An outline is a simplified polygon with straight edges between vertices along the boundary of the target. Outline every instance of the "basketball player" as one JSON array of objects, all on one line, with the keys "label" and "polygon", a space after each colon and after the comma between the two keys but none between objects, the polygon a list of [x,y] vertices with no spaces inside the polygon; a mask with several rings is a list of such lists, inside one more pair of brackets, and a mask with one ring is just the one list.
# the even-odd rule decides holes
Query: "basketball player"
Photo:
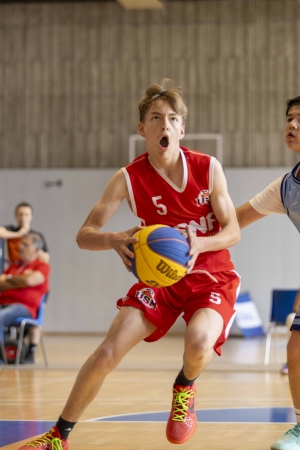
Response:
[{"label": "basketball player", "polygon": [[[291,171],[275,180],[260,193],[255,196],[252,200],[237,208],[237,215],[241,228],[272,213],[277,213],[286,214],[300,233],[300,162]],[[271,450],[300,450],[300,307],[298,307],[296,314],[291,327],[291,336],[289,341],[287,350],[288,358],[288,371],[290,388],[295,410],[297,424],[293,428],[289,430],[271,446]],[[300,96],[287,101],[286,116],[286,124],[284,132],[285,143],[290,150],[300,154]]]},{"label": "basketball player", "polygon": [[[184,340],[185,344],[182,367],[173,386],[173,396],[171,413],[167,425],[167,439],[171,442],[177,444],[186,442],[196,430],[197,423],[195,404],[196,389],[195,380],[213,357],[213,348],[219,355],[221,346],[225,341],[235,314],[234,307],[241,280],[235,271],[227,248],[237,243],[240,237],[240,231],[233,205],[228,193],[225,177],[220,164],[215,158],[178,146],[184,134],[187,111],[179,88],[175,87],[171,80],[165,79],[161,85],[151,85],[140,101],[138,131],[145,139],[147,152],[116,173],[109,182],[102,197],[92,210],[78,233],[77,241],[80,248],[91,250],[116,250],[129,272],[133,255],[128,246],[138,240],[132,236],[142,227],[137,226],[117,233],[103,232],[102,228],[117,210],[123,199],[127,200],[133,213],[147,226],[160,223],[183,230],[189,241],[191,258],[188,265],[188,274],[173,286],[162,288],[150,287],[138,282],[128,292],[125,297],[117,302],[120,310],[112,324],[105,339],[82,367],[66,404],[56,425],[43,437],[23,446],[19,450],[46,449],[68,449],[68,435],[88,405],[96,396],[107,374],[115,368],[127,352],[143,339],[149,342],[161,339],[182,312],[187,325]],[[150,288],[153,301],[148,303],[146,294]]]},{"label": "basketball player", "polygon": [[[300,304],[300,290],[298,290],[294,303],[293,308],[293,312],[290,313],[286,318],[286,323],[285,323],[287,330],[287,340],[289,340],[291,333],[291,331],[290,330],[294,319],[298,308]],[[280,371],[281,374],[286,375],[288,374],[288,366],[287,361],[282,367]]]}]

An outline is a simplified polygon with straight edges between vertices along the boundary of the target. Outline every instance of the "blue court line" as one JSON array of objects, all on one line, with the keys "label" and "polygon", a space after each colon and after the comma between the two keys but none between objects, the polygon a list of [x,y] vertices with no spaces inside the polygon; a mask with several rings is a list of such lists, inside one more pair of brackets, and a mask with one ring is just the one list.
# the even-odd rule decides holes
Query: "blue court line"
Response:
[{"label": "blue court line", "polygon": [[[292,407],[267,407],[265,408],[233,408],[213,409],[197,410],[197,417],[198,421],[204,423],[295,423],[295,415]],[[29,439],[34,436],[45,433],[56,423],[52,421],[42,421],[0,420],[0,447],[2,447],[22,440]],[[169,411],[163,411],[161,412],[149,412],[96,418],[83,422],[166,422],[169,415]]]},{"label": "blue court line", "polygon": [[[290,407],[270,407],[266,408],[232,408],[197,410],[197,418],[199,422],[206,423],[222,423],[231,422],[236,423],[238,422],[243,423],[247,422],[251,423],[291,423],[295,422],[295,416],[294,409]],[[171,411],[164,411],[162,412],[152,412],[111,416],[97,418],[91,421],[106,422],[167,422],[170,412]]]},{"label": "blue court line", "polygon": [[0,447],[4,446],[27,439],[40,434],[46,433],[56,422],[50,421],[21,421],[0,420]]}]

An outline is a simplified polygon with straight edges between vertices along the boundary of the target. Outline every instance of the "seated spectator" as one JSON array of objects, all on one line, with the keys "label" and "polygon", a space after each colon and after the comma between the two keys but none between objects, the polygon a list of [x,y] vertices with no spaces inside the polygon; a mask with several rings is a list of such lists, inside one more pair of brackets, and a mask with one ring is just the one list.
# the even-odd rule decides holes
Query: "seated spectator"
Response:
[{"label": "seated spectator", "polygon": [[[31,232],[39,235],[42,241],[42,246],[39,251],[39,259],[44,262],[49,263],[50,258],[48,248],[44,237],[41,233],[31,229],[31,224],[33,217],[33,208],[28,202],[21,202],[15,208],[15,218],[18,225],[13,225],[13,224],[0,227],[0,239],[6,240],[7,244],[8,262],[13,263],[20,260],[19,249],[19,245],[21,238]],[[30,337],[30,341],[38,343],[40,338],[40,332],[39,327],[31,327],[29,331]],[[0,268],[0,273],[2,272],[3,268]]]},{"label": "seated spectator", "polygon": [[8,240],[7,241],[8,259],[10,263],[15,263],[13,262],[19,261],[19,245],[21,238],[31,232],[39,235],[42,241],[42,245],[39,251],[39,259],[44,262],[49,263],[49,254],[47,245],[44,237],[41,233],[31,229],[31,224],[33,217],[33,209],[31,205],[26,202],[22,202],[17,205],[15,209],[15,217],[18,225],[8,225],[0,227],[0,239]]},{"label": "seated spectator", "polygon": [[[39,253],[43,244],[41,238],[38,234],[30,232],[27,236],[23,237],[19,246],[20,261],[10,265],[0,277],[0,341],[2,350],[5,338],[5,327],[11,324],[14,319],[20,316],[31,318],[36,318],[42,295],[49,291],[49,278],[50,268],[49,264],[44,262],[39,259]],[[30,340],[28,353],[25,362],[34,362],[34,352],[38,343],[36,339],[33,342],[30,335]]]}]

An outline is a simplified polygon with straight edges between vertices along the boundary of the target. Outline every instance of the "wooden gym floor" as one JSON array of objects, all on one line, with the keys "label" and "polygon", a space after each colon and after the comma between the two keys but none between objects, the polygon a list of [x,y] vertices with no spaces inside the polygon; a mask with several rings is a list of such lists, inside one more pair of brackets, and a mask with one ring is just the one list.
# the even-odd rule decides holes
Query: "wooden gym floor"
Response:
[{"label": "wooden gym floor", "polygon": [[[270,444],[289,428],[294,419],[288,384],[288,377],[280,374],[279,369],[286,357],[286,339],[282,336],[274,341],[270,366],[264,367],[263,362],[264,339],[230,338],[223,347],[222,357],[214,356],[213,360],[197,381],[198,394],[196,403],[199,423],[196,433],[188,442],[179,447],[183,450],[213,450],[217,449],[244,450],[265,450],[270,448]],[[165,438],[165,427],[171,402],[172,383],[181,366],[183,347],[182,337],[169,335],[160,341],[150,344],[142,342],[128,354],[117,369],[108,376],[100,393],[84,414],[70,436],[70,450],[161,450],[175,448]],[[61,411],[81,365],[101,340],[103,336],[47,335],[44,337],[50,369],[44,368],[41,355],[38,350],[35,365],[21,366],[18,370],[13,366],[0,366],[0,448],[4,450],[17,449],[31,437],[43,433],[55,422]]]}]

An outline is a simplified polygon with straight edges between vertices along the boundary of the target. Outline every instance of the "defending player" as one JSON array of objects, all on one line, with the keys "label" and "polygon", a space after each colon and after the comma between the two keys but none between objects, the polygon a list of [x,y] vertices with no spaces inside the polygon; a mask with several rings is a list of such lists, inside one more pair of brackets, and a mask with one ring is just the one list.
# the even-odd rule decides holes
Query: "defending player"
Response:
[{"label": "defending player", "polygon": [[[255,196],[252,200],[237,208],[237,215],[241,228],[272,213],[286,214],[300,233],[300,162],[291,171],[275,180],[260,193]],[[300,308],[299,306],[291,328],[291,337],[289,341],[287,350],[288,358],[288,371],[290,388],[295,410],[297,424],[293,428],[289,430],[271,446],[271,450],[300,450]],[[284,132],[285,143],[290,150],[300,154],[300,96],[287,101],[286,116],[286,124]]]},{"label": "defending player", "polygon": [[123,199],[127,200],[133,213],[141,220],[143,225],[162,224],[180,228],[189,237],[191,258],[188,267],[188,274],[176,284],[165,288],[151,287],[152,302],[146,301],[145,292],[149,287],[141,283],[134,284],[125,297],[118,301],[119,312],[112,324],[105,339],[82,367],[66,405],[56,425],[43,437],[24,446],[19,450],[46,449],[68,449],[68,434],[89,404],[96,396],[107,374],[115,368],[127,352],[143,339],[150,342],[162,337],[182,313],[187,325],[184,340],[183,366],[174,383],[172,408],[167,427],[167,439],[173,443],[182,443],[187,441],[195,431],[197,424],[195,402],[196,391],[195,380],[213,357],[213,348],[220,355],[220,348],[226,339],[235,314],[234,305],[239,291],[240,279],[235,271],[227,248],[237,243],[240,237],[240,231],[233,205],[228,193],[225,177],[220,164],[215,158],[179,147],[179,143],[184,134],[187,111],[179,88],[175,87],[171,80],[165,79],[161,85],[150,85],[139,104],[140,120],[138,126],[139,134],[145,138],[147,152],[114,175],[108,184],[102,197],[92,210],[78,233],[77,241],[80,248],[92,250],[116,250],[129,272],[133,255],[128,246],[138,240],[132,237],[139,227],[116,233],[100,231],[116,211]]}]

